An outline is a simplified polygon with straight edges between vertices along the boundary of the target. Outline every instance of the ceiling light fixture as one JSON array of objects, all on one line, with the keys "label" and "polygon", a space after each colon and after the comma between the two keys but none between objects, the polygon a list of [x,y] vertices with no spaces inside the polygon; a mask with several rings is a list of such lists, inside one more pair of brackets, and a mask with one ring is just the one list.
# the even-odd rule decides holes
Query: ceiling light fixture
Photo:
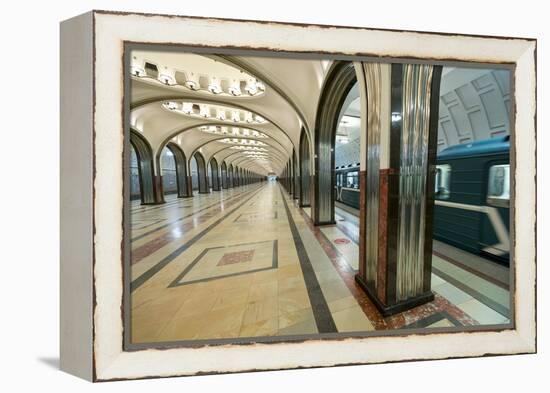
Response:
[{"label": "ceiling light fixture", "polygon": [[192,103],[184,102],[182,105],[182,112],[184,112],[186,114],[191,114],[193,110],[193,105]]},{"label": "ceiling light fixture", "polygon": [[232,121],[235,122],[239,122],[241,121],[240,114],[238,111],[233,111],[232,114]]},{"label": "ceiling light fixture", "polygon": [[144,66],[146,61],[142,60],[141,60],[134,56],[133,58],[132,56],[131,66],[130,70],[132,75],[136,77],[141,77],[146,76],[146,72]]},{"label": "ceiling light fixture", "polygon": [[158,80],[162,83],[166,85],[173,85],[176,83],[175,80],[175,72],[174,70],[164,66],[162,72],[159,73]]},{"label": "ceiling light fixture", "polygon": [[192,90],[197,91],[200,87],[199,78],[195,73],[191,72],[187,74],[186,73],[186,77],[185,86]]},{"label": "ceiling light fixture", "polygon": [[172,101],[167,101],[169,102],[165,102],[164,105],[166,108],[172,111],[177,109],[178,108],[178,104],[177,103]]},{"label": "ceiling light fixture", "polygon": [[210,108],[206,105],[200,105],[200,116],[206,118],[210,117]]},{"label": "ceiling light fixture", "polygon": [[257,84],[257,80],[253,78],[248,78],[246,82],[245,91],[251,96],[253,96],[257,94],[258,92]]},{"label": "ceiling light fixture", "polygon": [[240,87],[240,81],[236,79],[231,80],[231,84],[228,90],[229,93],[234,96],[240,96],[242,93]]},{"label": "ceiling light fixture", "polygon": [[221,109],[218,109],[217,112],[217,118],[222,121],[225,121],[226,119],[226,114],[225,110]]},{"label": "ceiling light fixture", "polygon": [[217,94],[215,95],[222,93],[222,90],[219,79],[218,79],[215,77],[211,77],[210,83],[208,86],[208,90],[213,94]]}]

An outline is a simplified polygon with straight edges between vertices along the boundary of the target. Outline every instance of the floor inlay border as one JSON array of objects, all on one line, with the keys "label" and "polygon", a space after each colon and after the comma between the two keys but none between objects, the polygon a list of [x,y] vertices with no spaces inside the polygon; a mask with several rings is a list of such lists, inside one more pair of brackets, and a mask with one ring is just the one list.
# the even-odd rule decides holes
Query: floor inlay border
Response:
[{"label": "floor inlay border", "polygon": [[[261,191],[264,187],[260,187],[242,202],[229,212],[228,212],[220,218],[197,234],[191,239],[172,252],[167,256],[146,271],[130,283],[130,293],[137,289],[172,261],[204,236],[231,215],[236,210],[243,206]],[[128,265],[126,268],[130,268]]]},{"label": "floor inlay border", "polygon": [[282,190],[280,187],[281,195],[296,249],[313,312],[315,320],[319,333],[334,333],[338,332],[336,325],[334,321],[327,302],[323,294],[319,283],[306,250],[304,246]]},{"label": "floor inlay border", "polygon": [[[234,244],[225,246],[211,247],[206,248],[184,269],[168,287],[169,288],[198,283],[203,282],[212,281],[225,278],[249,274],[262,271],[275,269],[278,268],[278,239],[256,242]],[[209,251],[217,249],[261,244],[264,243],[273,243],[272,259],[272,263],[271,267],[261,268],[228,274],[190,281],[181,283],[180,281],[194,268]]]},{"label": "floor inlay border", "polygon": [[[216,201],[216,202],[204,207],[199,209],[179,218],[162,225],[145,233],[138,235],[130,240],[132,241],[136,241],[141,239],[151,234],[168,227],[194,215],[219,205],[224,202],[227,202],[234,199],[243,197],[248,194],[255,191],[255,189],[244,191],[234,195],[232,195],[224,199]],[[186,207],[185,205],[181,208]]]}]

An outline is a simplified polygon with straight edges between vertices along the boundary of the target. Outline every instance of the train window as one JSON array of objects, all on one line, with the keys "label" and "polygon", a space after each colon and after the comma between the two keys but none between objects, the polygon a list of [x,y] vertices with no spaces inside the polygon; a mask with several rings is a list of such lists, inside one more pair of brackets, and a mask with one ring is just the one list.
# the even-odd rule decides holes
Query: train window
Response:
[{"label": "train window", "polygon": [[338,173],[336,178],[337,182],[337,186],[340,187],[342,186],[342,174],[340,173]]},{"label": "train window", "polygon": [[352,171],[354,172],[348,172],[346,178],[346,187],[351,188],[355,188],[355,189],[359,188],[358,173],[357,171]]},{"label": "train window", "polygon": [[504,164],[500,165],[494,165],[490,167],[489,172],[488,184],[487,203],[490,205],[501,207],[509,207],[510,189],[510,168],[509,164]]},{"label": "train window", "polygon": [[450,188],[451,166],[448,164],[436,165],[435,188],[435,197],[438,199],[448,199],[450,195]]}]

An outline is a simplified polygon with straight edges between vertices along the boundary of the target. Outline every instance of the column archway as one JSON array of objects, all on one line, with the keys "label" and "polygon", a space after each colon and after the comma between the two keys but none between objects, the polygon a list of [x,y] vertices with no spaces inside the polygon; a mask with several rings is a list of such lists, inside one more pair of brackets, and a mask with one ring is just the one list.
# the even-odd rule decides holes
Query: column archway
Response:
[{"label": "column archway", "polygon": [[219,169],[218,164],[216,159],[212,157],[210,161],[210,170],[211,186],[213,191],[220,191],[220,184]]},{"label": "column archway", "polygon": [[228,188],[233,188],[234,186],[234,168],[232,164],[230,164],[228,170]]},{"label": "column archway", "polygon": [[227,189],[229,188],[228,173],[227,165],[225,161],[223,161],[221,165],[221,184],[223,189]]},{"label": "column archway", "polygon": [[193,157],[196,161],[197,168],[198,186],[198,190],[200,194],[209,193],[208,180],[206,164],[204,157],[200,152],[196,152]]},{"label": "column archway", "polygon": [[293,165],[293,199],[299,199],[300,191],[300,177],[298,165],[298,161],[296,151],[297,150],[293,149],[292,157]]},{"label": "column archway", "polygon": [[134,150],[138,161],[138,169],[140,193],[141,204],[153,204],[162,203],[164,199],[158,199],[159,195],[155,181],[154,173],[153,154],[152,149],[148,141],[138,132],[131,130],[130,135],[130,143]]},{"label": "column archway", "polygon": [[315,153],[313,183],[312,215],[315,225],[334,224],[335,178],[334,174],[335,150],[335,142],[341,109],[349,92],[357,82],[356,72],[352,62],[344,61],[338,61],[333,63],[326,76],[316,114],[315,141]]},{"label": "column archway", "polygon": [[178,197],[188,197],[189,193],[187,185],[187,162],[186,157],[182,149],[175,143],[169,142],[165,147],[170,150],[173,155],[175,162],[176,177],[177,193]]},{"label": "column archway", "polygon": [[310,207],[310,190],[311,186],[310,173],[310,146],[308,137],[306,132],[302,129],[300,140],[300,144],[299,148],[300,150],[300,176],[299,199],[299,203],[300,207]]}]

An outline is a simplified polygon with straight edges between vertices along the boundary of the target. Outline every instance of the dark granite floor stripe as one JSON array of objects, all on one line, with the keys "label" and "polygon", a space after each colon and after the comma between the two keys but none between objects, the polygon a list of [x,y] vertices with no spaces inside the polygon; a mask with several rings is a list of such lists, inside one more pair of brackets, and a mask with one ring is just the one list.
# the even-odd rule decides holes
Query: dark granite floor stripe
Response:
[{"label": "dark granite floor stripe", "polygon": [[[180,208],[185,207],[189,207],[193,205],[193,198],[199,193],[195,193],[193,197],[188,197],[180,198],[178,197],[174,198],[170,198],[170,200],[162,204],[156,205],[140,205],[136,207],[132,207],[130,211],[133,213],[136,212],[146,213],[155,210],[170,207],[175,207]],[[187,204],[180,204],[183,202],[190,202]],[[247,186],[243,186],[244,189]],[[214,195],[213,193],[209,195]]]},{"label": "dark granite floor stripe", "polygon": [[140,205],[136,207],[131,207],[131,212],[136,212],[138,211],[144,213],[149,211],[154,210],[176,204],[184,200],[182,199],[175,199],[177,200],[173,200],[157,205]]},{"label": "dark granite floor stripe", "polygon": [[304,246],[282,190],[280,190],[283,202],[288,219],[288,221],[295,245],[309,297],[312,307],[315,320],[319,333],[332,333],[337,332],[337,328],[325,298],[323,294],[319,283],[308,255]]},{"label": "dark granite floor stripe", "polygon": [[432,266],[432,272],[444,280],[448,282],[471,296],[488,307],[492,309],[506,318],[510,318],[510,312],[507,308],[483,294],[468,286],[447,274]]},{"label": "dark granite floor stripe", "polygon": [[[185,285],[194,284],[196,283],[212,281],[225,278],[238,276],[268,270],[277,269],[278,265],[278,239],[273,240],[245,243],[223,246],[206,248],[196,257],[194,261],[186,267],[168,287],[169,288]],[[184,282],[180,282],[202,259],[209,251],[215,249],[235,247],[249,245],[255,245],[269,242],[273,243],[272,256],[272,265],[268,267],[258,268],[250,270],[237,272],[223,275],[210,277]]]},{"label": "dark granite floor stripe", "polygon": [[426,328],[431,325],[440,321],[446,319],[446,316],[442,314],[444,313],[439,312],[428,316],[428,317],[424,318],[408,324],[402,327],[402,329],[413,329]]},{"label": "dark granite floor stripe", "polygon": [[138,288],[162,269],[182,253],[211,231],[211,230],[222,222],[234,212],[236,211],[261,191],[264,187],[260,187],[251,195],[233,209],[224,215],[192,238],[187,242],[182,245],[160,261],[131,282],[130,287],[130,291],[132,292]]},{"label": "dark granite floor stripe", "polygon": [[131,239],[131,241],[136,241],[141,239],[151,234],[170,226],[187,218],[194,216],[194,215],[218,205],[223,202],[227,202],[231,200],[236,198],[243,197],[248,194],[255,191],[254,188],[253,190],[247,191],[242,192],[236,195],[233,195],[227,198],[209,205],[178,218],[178,219],[171,221],[149,231],[136,236]]},{"label": "dark granite floor stripe", "polygon": [[454,326],[463,326],[463,324],[462,323],[447,312],[445,311],[440,312],[445,316],[445,318],[451,322]]}]

